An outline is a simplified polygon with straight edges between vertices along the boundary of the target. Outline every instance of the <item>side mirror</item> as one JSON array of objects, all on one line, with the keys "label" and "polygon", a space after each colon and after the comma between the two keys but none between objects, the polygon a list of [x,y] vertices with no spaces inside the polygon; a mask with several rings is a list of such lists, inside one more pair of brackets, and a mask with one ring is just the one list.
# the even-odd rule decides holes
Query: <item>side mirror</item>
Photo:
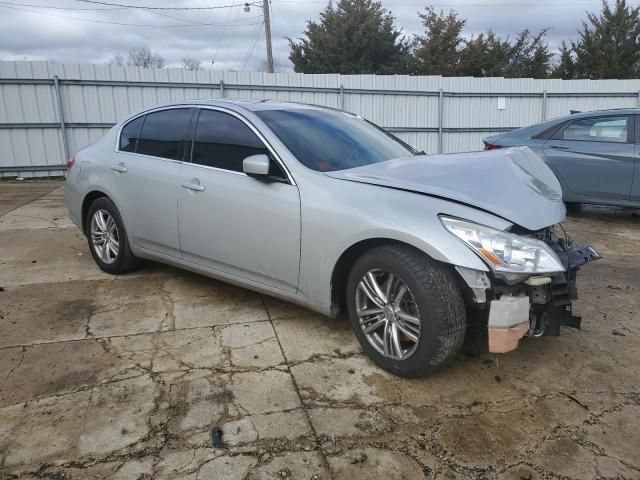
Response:
[{"label": "side mirror", "polygon": [[243,160],[243,172],[247,175],[253,177],[257,179],[265,179],[268,177],[270,166],[270,160],[268,156],[264,154],[260,154],[254,155],[248,157]]}]

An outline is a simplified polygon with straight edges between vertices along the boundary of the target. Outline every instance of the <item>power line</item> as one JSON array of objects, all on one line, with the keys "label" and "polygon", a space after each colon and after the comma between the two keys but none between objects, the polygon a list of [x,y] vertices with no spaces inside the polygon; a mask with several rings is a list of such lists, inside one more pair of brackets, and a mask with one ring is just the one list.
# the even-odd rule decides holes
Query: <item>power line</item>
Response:
[{"label": "power line", "polygon": [[251,58],[256,45],[261,33],[264,26],[264,22],[263,21],[258,28],[257,34],[255,38],[246,61],[245,62],[242,68],[242,71],[244,71],[248,64]]},{"label": "power line", "polygon": [[[201,22],[193,20],[180,17],[176,17],[159,11],[151,11],[148,13],[151,13],[176,20],[189,23],[195,25],[208,26],[212,25],[217,26],[223,25],[223,23],[216,23],[216,24]],[[257,16],[246,18],[245,20],[261,19],[263,15],[257,15]],[[245,25],[258,25],[262,22],[256,22],[254,23],[250,23]],[[238,24],[235,26],[243,26],[246,24]],[[224,25],[228,24],[224,21]]]},{"label": "power line", "polygon": [[[221,23],[199,23],[191,24],[169,25],[147,24],[141,24],[118,22],[110,21],[63,15],[17,7],[13,4],[9,5],[3,2],[0,2],[0,8],[4,8],[31,13],[47,16],[94,23],[115,25],[122,26],[148,27],[161,28],[182,28],[189,27],[212,26],[221,26]],[[235,25],[240,27],[257,25],[262,22],[255,22],[251,23],[243,23]],[[262,16],[257,16],[246,20],[262,18]],[[185,21],[187,20],[179,19]]]},{"label": "power line", "polygon": [[[203,7],[165,7],[145,6],[126,4],[114,3],[97,0],[76,0],[76,1],[93,4],[109,6],[116,7],[121,7],[125,8],[149,10],[208,10],[230,8],[242,6],[245,6],[241,4],[235,5],[235,3],[231,5],[227,5]],[[257,5],[257,2],[249,2],[249,5]]]},{"label": "power line", "polygon": [[[222,62],[226,62],[228,55],[229,50],[231,50],[231,47],[233,43],[233,39],[235,31],[235,25],[231,23],[231,29],[229,35],[229,41],[227,45],[227,48],[223,51],[224,55]],[[240,14],[240,10],[237,10],[234,22],[237,22],[238,18]]]},{"label": "power line", "polygon": [[[221,34],[212,61],[212,65],[214,65],[217,58],[218,52],[219,50],[226,31],[226,28],[229,22],[231,13],[231,9],[227,12],[227,17]],[[234,4],[235,4],[235,0],[234,0]]]},{"label": "power line", "polygon": [[16,3],[12,2],[0,2],[6,5],[21,7],[30,7],[47,9],[60,10],[85,11],[114,11],[125,10],[125,7],[74,7],[56,6],[37,4]]},{"label": "power line", "polygon": [[[550,3],[541,2],[519,3],[510,2],[506,3],[468,3],[446,2],[438,2],[434,3],[428,2],[428,6],[439,7],[450,7],[454,8],[469,7],[483,7],[518,8],[528,6],[551,7],[595,6],[600,6],[602,2],[594,0],[593,2],[567,3],[550,2]],[[303,4],[321,4],[326,5],[328,1],[318,0],[278,0],[278,3]],[[396,3],[386,2],[383,6],[388,9],[395,7],[393,6],[404,7],[424,7],[425,3]]]}]

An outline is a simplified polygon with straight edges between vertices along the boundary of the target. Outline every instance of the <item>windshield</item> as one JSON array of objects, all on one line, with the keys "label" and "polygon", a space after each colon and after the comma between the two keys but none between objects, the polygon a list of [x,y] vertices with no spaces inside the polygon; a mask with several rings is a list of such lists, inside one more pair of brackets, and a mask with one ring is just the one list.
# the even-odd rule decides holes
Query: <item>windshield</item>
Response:
[{"label": "windshield", "polygon": [[394,158],[411,156],[418,153],[405,143],[366,120],[349,113],[338,111],[300,108],[288,110],[267,110],[254,112],[278,137],[298,160],[306,166],[317,171],[331,171],[347,169],[385,161]]}]

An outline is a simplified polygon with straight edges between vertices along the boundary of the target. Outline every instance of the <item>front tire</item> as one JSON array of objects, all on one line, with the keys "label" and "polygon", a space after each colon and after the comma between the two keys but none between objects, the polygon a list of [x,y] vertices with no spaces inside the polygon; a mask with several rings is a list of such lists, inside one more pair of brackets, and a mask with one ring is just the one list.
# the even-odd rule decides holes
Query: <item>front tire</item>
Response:
[{"label": "front tire", "polygon": [[347,280],[347,305],[350,320],[359,343],[370,358],[382,368],[396,375],[409,378],[423,376],[445,366],[461,348],[466,328],[466,316],[463,298],[451,271],[412,247],[390,244],[376,247],[366,252],[355,262]]},{"label": "front tire", "polygon": [[92,257],[102,271],[112,274],[122,274],[133,270],[139,266],[140,261],[131,251],[125,227],[118,210],[113,202],[108,197],[102,197],[95,200],[90,206],[87,212],[86,223],[86,234]]}]

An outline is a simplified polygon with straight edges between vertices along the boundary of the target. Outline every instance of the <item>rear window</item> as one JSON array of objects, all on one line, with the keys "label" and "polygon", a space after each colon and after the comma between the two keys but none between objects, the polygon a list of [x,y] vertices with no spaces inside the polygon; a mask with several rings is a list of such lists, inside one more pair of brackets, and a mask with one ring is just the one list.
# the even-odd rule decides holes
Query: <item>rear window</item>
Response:
[{"label": "rear window", "polygon": [[589,118],[576,120],[567,126],[563,133],[563,140],[592,141],[622,143],[627,143],[628,133],[629,117],[598,117],[596,118]]},{"label": "rear window", "polygon": [[141,128],[144,120],[144,116],[141,116],[127,123],[123,128],[121,132],[119,150],[127,152],[135,152]]}]

